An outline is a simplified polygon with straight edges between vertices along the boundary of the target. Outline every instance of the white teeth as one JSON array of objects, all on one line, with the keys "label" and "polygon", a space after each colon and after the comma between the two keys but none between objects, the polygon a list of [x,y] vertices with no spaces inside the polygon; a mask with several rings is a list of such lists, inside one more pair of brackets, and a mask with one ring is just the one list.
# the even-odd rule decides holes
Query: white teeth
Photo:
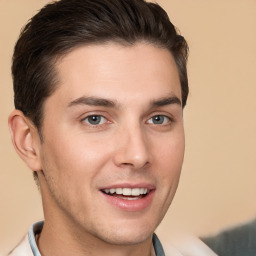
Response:
[{"label": "white teeth", "polygon": [[123,195],[132,195],[132,189],[128,188],[123,188]]},{"label": "white teeth", "polygon": [[134,188],[136,189],[132,189],[132,195],[135,196],[139,196],[140,194],[140,189],[138,188]]},{"label": "white teeth", "polygon": [[115,194],[123,194],[123,192],[122,188],[117,188],[115,192],[117,193]]},{"label": "white teeth", "polygon": [[[111,188],[110,191],[111,195],[112,194],[116,192],[116,189]],[[105,192],[107,193],[106,190]]]},{"label": "white teeth", "polygon": [[133,189],[129,188],[113,188],[109,189],[104,189],[103,191],[108,194],[113,194],[115,193],[119,195],[131,196],[135,196],[144,195],[148,193],[148,189],[146,188],[131,188]]}]

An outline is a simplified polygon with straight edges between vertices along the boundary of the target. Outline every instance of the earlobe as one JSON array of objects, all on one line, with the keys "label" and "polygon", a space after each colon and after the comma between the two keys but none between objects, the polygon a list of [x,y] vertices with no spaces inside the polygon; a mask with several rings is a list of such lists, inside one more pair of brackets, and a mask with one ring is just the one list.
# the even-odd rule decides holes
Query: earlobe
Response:
[{"label": "earlobe", "polygon": [[22,112],[18,110],[14,110],[10,115],[8,121],[9,127],[11,134],[13,144],[16,151],[20,157],[21,157],[31,170],[36,171],[41,170],[41,166],[39,154],[39,145],[40,143],[38,139],[38,134],[36,129],[32,123]]}]

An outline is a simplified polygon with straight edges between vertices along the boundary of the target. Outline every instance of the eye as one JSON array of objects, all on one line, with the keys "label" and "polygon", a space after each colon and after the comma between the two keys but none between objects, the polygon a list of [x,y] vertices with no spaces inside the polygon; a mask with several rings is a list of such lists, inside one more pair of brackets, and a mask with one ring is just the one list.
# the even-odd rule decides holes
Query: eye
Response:
[{"label": "eye", "polygon": [[107,119],[104,117],[100,115],[91,115],[83,119],[83,121],[91,125],[99,125],[103,124],[107,122]]},{"label": "eye", "polygon": [[170,122],[170,118],[166,116],[162,115],[156,115],[152,117],[148,120],[148,122],[146,123],[160,125],[169,123]]}]

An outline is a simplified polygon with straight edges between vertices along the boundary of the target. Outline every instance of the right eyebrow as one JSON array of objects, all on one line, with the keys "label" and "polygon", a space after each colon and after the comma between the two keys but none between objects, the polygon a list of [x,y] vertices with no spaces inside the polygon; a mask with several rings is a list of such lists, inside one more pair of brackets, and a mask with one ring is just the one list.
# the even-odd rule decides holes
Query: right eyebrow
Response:
[{"label": "right eyebrow", "polygon": [[82,96],[84,97],[80,97],[72,101],[68,104],[68,107],[70,107],[78,105],[82,105],[99,106],[108,107],[112,108],[117,107],[116,103],[114,101],[107,99],[96,97],[88,97]]},{"label": "right eyebrow", "polygon": [[178,97],[174,96],[169,96],[171,97],[166,97],[162,98],[152,101],[152,106],[156,107],[160,107],[162,106],[176,104],[181,106],[182,105],[181,101]]}]

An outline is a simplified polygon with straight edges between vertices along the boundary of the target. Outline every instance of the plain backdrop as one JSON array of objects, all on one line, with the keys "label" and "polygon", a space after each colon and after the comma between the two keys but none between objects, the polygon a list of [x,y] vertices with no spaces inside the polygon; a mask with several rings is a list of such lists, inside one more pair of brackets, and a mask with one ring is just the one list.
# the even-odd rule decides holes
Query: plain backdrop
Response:
[{"label": "plain backdrop", "polygon": [[[183,170],[179,187],[175,198],[166,217],[158,229],[157,233],[165,242],[173,230],[182,229],[198,236],[212,234],[226,227],[241,223],[252,218],[256,215],[256,159],[255,155],[256,141],[256,99],[256,0],[161,0],[157,1],[167,10],[171,20],[178,28],[188,41],[190,48],[190,54],[188,66],[190,93],[184,114],[186,137],[186,151]],[[22,26],[48,1],[44,0],[0,0],[0,123],[0,210],[1,214],[0,223],[0,252],[5,253],[19,241],[32,223],[43,218],[40,196],[32,177],[32,173],[18,157],[12,146],[7,124],[8,115],[13,108],[12,80],[10,71],[12,51]]]}]

